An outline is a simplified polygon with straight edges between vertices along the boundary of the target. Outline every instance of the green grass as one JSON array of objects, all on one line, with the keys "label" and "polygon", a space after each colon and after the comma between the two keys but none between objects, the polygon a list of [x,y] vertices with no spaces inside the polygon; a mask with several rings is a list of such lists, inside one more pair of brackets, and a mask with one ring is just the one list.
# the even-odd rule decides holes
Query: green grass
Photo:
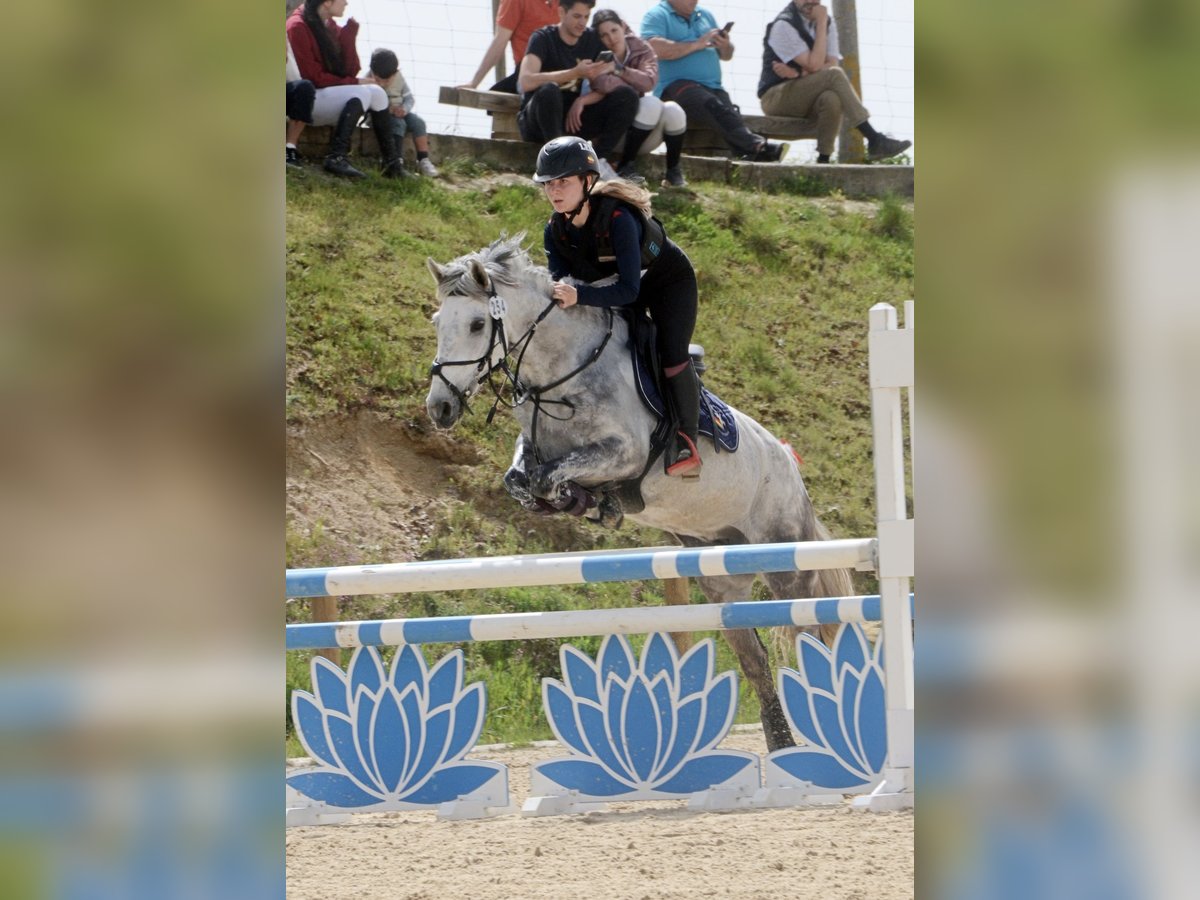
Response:
[{"label": "green grass", "polygon": [[[708,350],[706,384],[724,399],[758,419],[797,449],[817,513],[836,536],[860,536],[874,530],[866,330],[867,311],[877,302],[900,304],[914,295],[912,206],[890,197],[865,214],[831,199],[807,199],[803,183],[768,193],[698,182],[690,193],[677,191],[656,198],[655,210],[696,267],[701,300],[695,339]],[[421,422],[435,340],[430,318],[435,311],[434,283],[424,264],[427,256],[441,262],[478,249],[504,233],[527,232],[534,258],[542,262],[541,230],[549,210],[533,185],[488,186],[477,163],[460,159],[442,167],[459,185],[424,179],[392,183],[373,176],[357,182],[334,181],[311,172],[287,175],[287,418],[297,425],[365,408],[406,421]],[[451,492],[419,556],[428,559],[644,546],[666,542],[661,533],[628,525],[613,533],[565,517],[545,520],[521,514],[499,485],[518,428],[503,412],[489,428],[480,402],[453,433],[477,464],[453,466]],[[645,583],[346,598],[339,605],[344,619],[618,607],[662,603],[658,583]],[[484,741],[524,741],[551,736],[540,709],[540,677],[559,677],[556,641],[465,645],[468,677],[488,681],[489,712]],[[334,542],[327,530],[353,531],[354,522],[326,523],[323,529],[286,535],[289,567],[375,561],[354,558],[352,534]],[[308,653],[290,653],[287,686],[307,688]],[[757,721],[757,706],[744,683],[738,721]],[[288,604],[288,621],[306,621],[307,603]],[[718,642],[721,665],[736,667],[727,647]],[[857,590],[874,591],[874,580],[858,574]],[[599,639],[572,641],[594,651]],[[289,756],[303,751],[290,737]]]}]

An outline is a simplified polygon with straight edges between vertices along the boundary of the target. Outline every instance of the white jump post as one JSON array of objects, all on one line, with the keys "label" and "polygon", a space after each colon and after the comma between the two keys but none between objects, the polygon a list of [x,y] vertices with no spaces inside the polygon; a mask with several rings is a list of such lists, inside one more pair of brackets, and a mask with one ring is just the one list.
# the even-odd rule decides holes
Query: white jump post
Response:
[{"label": "white jump post", "polygon": [[912,624],[909,597],[910,579],[915,576],[914,521],[907,516],[904,455],[903,391],[908,390],[910,435],[914,436],[914,302],[906,303],[904,328],[898,327],[895,307],[880,303],[870,309],[869,352],[869,380],[871,392],[877,513],[877,569],[880,587],[885,666],[888,748],[882,783],[869,795],[854,799],[855,807],[879,811],[914,807],[914,766],[915,720]]}]

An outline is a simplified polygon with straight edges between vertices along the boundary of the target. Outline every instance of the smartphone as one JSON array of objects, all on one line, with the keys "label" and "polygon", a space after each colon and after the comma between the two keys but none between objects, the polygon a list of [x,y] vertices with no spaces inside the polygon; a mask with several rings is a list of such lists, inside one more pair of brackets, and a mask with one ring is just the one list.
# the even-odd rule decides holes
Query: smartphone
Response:
[{"label": "smartphone", "polygon": [[608,50],[602,50],[597,56],[597,62],[614,62],[614,55],[612,51]]},{"label": "smartphone", "polygon": [[729,21],[724,27],[721,31],[722,34],[727,35],[735,24],[733,21]]}]

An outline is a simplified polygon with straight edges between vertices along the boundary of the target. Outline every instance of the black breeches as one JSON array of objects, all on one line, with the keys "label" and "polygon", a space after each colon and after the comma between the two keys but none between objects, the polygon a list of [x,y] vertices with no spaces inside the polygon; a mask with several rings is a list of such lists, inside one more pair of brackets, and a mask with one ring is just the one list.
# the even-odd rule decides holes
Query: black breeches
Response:
[{"label": "black breeches", "polygon": [[[579,135],[591,141],[598,155],[606,159],[613,155],[614,148],[632,124],[637,112],[639,98],[631,88],[622,87],[607,95],[599,102],[586,107],[582,115],[582,123]],[[544,84],[527,96],[525,104],[518,115],[518,125],[522,138],[527,142],[543,143],[565,134],[565,116],[578,94],[563,91],[555,84]]]},{"label": "black breeches", "polygon": [[698,298],[696,276],[685,256],[682,265],[674,266],[670,277],[648,275],[643,279],[637,303],[647,308],[657,328],[657,347],[660,364],[664,369],[682,364],[690,358],[688,350],[696,322]]}]

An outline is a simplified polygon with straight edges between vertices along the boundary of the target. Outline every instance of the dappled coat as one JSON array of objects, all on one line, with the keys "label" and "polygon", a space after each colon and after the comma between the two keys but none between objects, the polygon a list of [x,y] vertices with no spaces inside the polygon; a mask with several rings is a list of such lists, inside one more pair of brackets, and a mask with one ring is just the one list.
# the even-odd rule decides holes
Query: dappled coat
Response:
[{"label": "dappled coat", "polygon": [[623,75],[609,74],[598,76],[591,81],[591,88],[598,93],[606,94],[623,85],[632,87],[640,96],[652,91],[658,80],[658,61],[656,53],[650,45],[637,36],[627,32],[625,36],[628,54]]}]

